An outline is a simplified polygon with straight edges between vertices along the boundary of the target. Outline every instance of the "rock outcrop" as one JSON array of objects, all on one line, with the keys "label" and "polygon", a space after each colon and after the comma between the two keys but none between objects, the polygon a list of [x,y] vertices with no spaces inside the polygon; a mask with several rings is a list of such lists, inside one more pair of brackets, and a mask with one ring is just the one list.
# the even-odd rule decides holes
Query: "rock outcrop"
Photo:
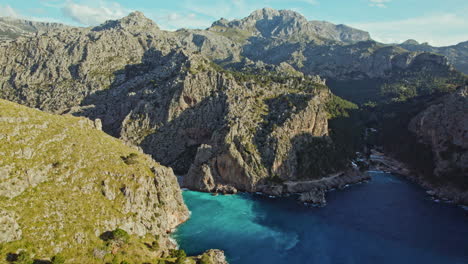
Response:
[{"label": "rock outcrop", "polygon": [[183,200],[176,178],[171,169],[162,166],[135,148],[127,146],[117,139],[111,137],[96,129],[95,123],[87,119],[69,116],[56,116],[5,101],[0,100],[0,205],[0,254],[4,258],[7,253],[14,253],[21,249],[35,254],[35,258],[40,259],[49,258],[58,253],[67,257],[71,263],[91,263],[94,257],[90,252],[97,248],[101,250],[104,243],[99,237],[106,232],[120,228],[135,238],[149,236],[159,245],[158,250],[148,253],[149,258],[174,247],[167,234],[178,225],[186,220],[189,215]]},{"label": "rock outcrop", "polygon": [[201,261],[199,262],[201,263],[220,264],[228,264],[228,262],[227,262],[223,251],[219,250],[209,250],[202,255],[197,257],[197,260]]}]

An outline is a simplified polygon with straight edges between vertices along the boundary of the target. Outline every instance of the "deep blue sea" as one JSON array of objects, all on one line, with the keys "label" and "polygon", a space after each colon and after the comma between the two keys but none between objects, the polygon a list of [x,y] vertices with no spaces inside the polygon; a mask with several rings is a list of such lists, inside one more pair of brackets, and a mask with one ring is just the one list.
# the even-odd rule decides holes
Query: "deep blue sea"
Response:
[{"label": "deep blue sea", "polygon": [[406,264],[468,264],[468,212],[454,205],[434,202],[425,194],[424,190],[400,177],[372,171],[372,179],[369,183],[352,186],[344,190],[329,192],[328,197],[328,205],[323,208],[313,208],[302,205],[293,198],[269,198],[264,196],[245,194],[226,196],[213,196],[209,194],[189,191],[184,192],[184,198],[192,214],[190,220],[181,226],[174,235],[180,246],[190,254],[198,254],[210,248],[216,248],[224,250],[231,264],[274,264],[278,263],[319,264]]}]

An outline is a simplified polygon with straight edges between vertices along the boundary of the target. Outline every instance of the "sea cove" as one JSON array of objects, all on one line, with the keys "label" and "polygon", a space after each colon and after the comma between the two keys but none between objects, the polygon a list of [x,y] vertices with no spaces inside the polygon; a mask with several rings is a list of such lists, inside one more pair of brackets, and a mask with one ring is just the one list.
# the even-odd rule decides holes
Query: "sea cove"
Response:
[{"label": "sea cove", "polygon": [[328,205],[323,208],[310,208],[296,202],[295,198],[271,198],[257,195],[243,194],[228,196],[214,196],[210,194],[187,191],[183,193],[185,201],[192,213],[189,221],[182,225],[174,235],[180,246],[190,254],[197,254],[209,248],[219,248],[225,251],[230,263],[363,263],[468,263],[468,213],[461,208],[451,204],[433,202],[426,194],[424,190],[400,177],[378,172],[371,172],[372,179],[370,183],[355,185],[342,191],[335,191],[328,194]]}]

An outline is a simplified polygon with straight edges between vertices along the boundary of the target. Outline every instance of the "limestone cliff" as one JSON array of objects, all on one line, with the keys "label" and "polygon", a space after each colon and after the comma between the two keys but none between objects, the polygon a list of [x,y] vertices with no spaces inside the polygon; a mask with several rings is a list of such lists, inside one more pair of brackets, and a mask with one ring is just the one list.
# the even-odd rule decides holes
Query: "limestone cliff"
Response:
[{"label": "limestone cliff", "polygon": [[[26,251],[36,259],[46,259],[58,254],[66,256],[68,263],[102,263],[106,259],[118,256],[121,249],[107,247],[101,239],[106,232],[119,228],[125,230],[131,237],[125,250],[136,255],[131,257],[135,260],[144,261],[156,258],[174,246],[167,235],[171,230],[188,218],[188,210],[183,202],[180,190],[172,170],[157,163],[137,149],[128,146],[99,130],[100,123],[77,117],[51,115],[6,101],[0,99],[0,207],[0,253],[2,260],[8,255]],[[153,243],[159,247],[151,252],[142,242]]]},{"label": "limestone cliff", "polygon": [[[93,98],[84,101],[85,105],[73,108],[73,114],[103,119],[105,130],[143,148],[143,150],[165,165],[170,166],[180,175],[186,175],[184,185],[198,190],[211,191],[229,185],[241,190],[254,191],[258,183],[272,177],[294,180],[297,176],[297,157],[296,153],[301,145],[315,137],[321,138],[327,136],[328,132],[325,104],[331,94],[320,78],[314,77],[271,76],[267,73],[259,74],[251,74],[225,71],[216,67],[209,61],[198,56],[187,55],[183,53],[173,53],[168,60],[181,63],[171,69],[166,66],[148,65],[148,73],[125,80],[121,85],[126,89],[114,88],[100,93]],[[313,176],[317,177],[324,176],[325,172]]]},{"label": "limestone cliff", "polygon": [[[440,101],[435,103],[412,119],[409,125],[409,129],[416,134],[420,142],[429,145],[432,149],[435,168],[433,172],[435,178],[428,181],[437,187],[436,191],[439,195],[452,198],[464,203],[468,204],[468,85],[460,88],[454,93],[446,96]],[[424,181],[424,174],[421,179]]]}]

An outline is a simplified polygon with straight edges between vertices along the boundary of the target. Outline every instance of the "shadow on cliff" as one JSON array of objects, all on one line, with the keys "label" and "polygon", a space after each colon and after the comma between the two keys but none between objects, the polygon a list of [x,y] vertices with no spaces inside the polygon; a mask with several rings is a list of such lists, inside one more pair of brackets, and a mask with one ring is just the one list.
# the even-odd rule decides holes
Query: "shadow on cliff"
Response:
[{"label": "shadow on cliff", "polygon": [[329,126],[329,136],[319,137],[313,135],[309,133],[304,133],[297,135],[291,139],[290,143],[292,147],[291,148],[284,163],[278,169],[281,175],[290,175],[297,179],[304,180],[318,179],[336,172],[345,169],[350,165],[350,161],[355,157],[355,153],[359,151],[364,147],[365,141],[363,136],[364,128],[364,124],[361,118],[361,110],[357,109],[347,109],[347,114],[328,120]]},{"label": "shadow on cliff", "polygon": [[271,136],[271,134],[276,128],[284,125],[292,115],[304,110],[307,106],[307,102],[311,99],[312,95],[302,94],[284,94],[274,98],[268,99],[264,101],[268,108],[268,114],[263,115],[263,119],[256,131],[253,140],[255,145],[259,151],[261,160],[264,166],[270,171],[273,165],[275,158],[276,150],[278,142],[277,138]]},{"label": "shadow on cliff", "polygon": [[[118,137],[121,130],[121,126],[126,116],[132,111],[139,107],[144,107],[148,105],[153,108],[155,113],[152,119],[161,122],[168,119],[168,105],[170,102],[164,101],[164,97],[159,95],[163,94],[168,98],[172,98],[182,91],[177,87],[167,87],[163,85],[159,86],[157,84],[161,83],[163,84],[175,79],[184,65],[183,60],[184,55],[177,51],[173,51],[165,55],[160,51],[153,48],[145,52],[140,63],[136,64],[126,65],[124,69],[118,70],[113,73],[113,81],[108,89],[98,91],[87,96],[81,103],[82,109],[74,115],[84,116],[94,120],[98,118],[102,120],[103,124],[103,130],[107,133],[113,136]],[[172,69],[168,69],[165,65],[174,60],[181,63]]]},{"label": "shadow on cliff", "polygon": [[[120,137],[124,123],[129,120],[133,121],[145,118],[149,120],[147,134],[140,131],[141,127],[135,128],[137,134],[141,134],[141,146],[144,152],[153,156],[156,160],[164,165],[173,167],[176,173],[185,174],[196,155],[197,148],[202,144],[209,143],[214,131],[224,122],[226,95],[217,90],[199,102],[195,99],[183,94],[184,86],[180,76],[186,73],[188,59],[186,55],[178,51],[173,51],[165,55],[160,51],[155,49],[150,49],[143,55],[141,64],[126,65],[124,69],[113,72],[114,80],[108,89],[99,91],[88,96],[83,100],[80,111],[74,115],[83,116],[94,120],[98,118],[102,120],[103,130],[114,137]],[[185,103],[187,109],[180,109],[181,104]],[[152,131],[153,127],[157,127],[157,131]]]},{"label": "shadow on cliff", "polygon": [[[217,139],[222,139],[222,135],[228,132],[225,118],[227,111],[226,104],[227,96],[221,92],[216,92],[195,105],[185,110],[176,117],[160,127],[157,132],[149,135],[144,139],[140,145],[146,153],[150,154],[158,161],[164,165],[172,167],[177,175],[183,175],[187,173],[196,156],[198,147],[202,144],[216,144]],[[221,128],[226,127],[225,131]]]}]

